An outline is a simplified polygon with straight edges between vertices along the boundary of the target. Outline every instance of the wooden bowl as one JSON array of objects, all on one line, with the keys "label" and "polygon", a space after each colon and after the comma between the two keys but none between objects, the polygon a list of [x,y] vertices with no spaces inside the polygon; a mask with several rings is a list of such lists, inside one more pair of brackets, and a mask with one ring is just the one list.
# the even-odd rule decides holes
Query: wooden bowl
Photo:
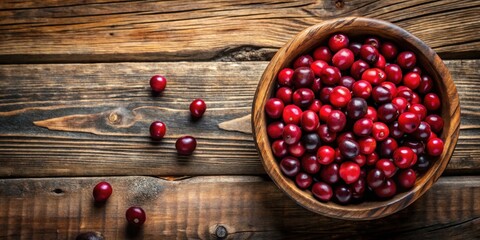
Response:
[{"label": "wooden bowl", "polygon": [[[384,217],[394,213],[408,206],[425,193],[438,179],[446,167],[453,153],[459,135],[460,115],[459,99],[456,88],[446,67],[437,54],[423,42],[405,30],[393,24],[380,20],[364,18],[349,17],[326,21],[303,30],[277,52],[263,73],[255,94],[252,110],[252,126],[255,142],[265,169],[278,187],[300,205],[311,211],[324,215],[336,218],[355,220],[366,220]],[[349,37],[372,35],[393,41],[401,48],[408,49],[416,53],[418,65],[422,66],[424,70],[430,74],[434,81],[439,95],[442,101],[442,116],[444,120],[444,127],[441,137],[444,141],[445,146],[442,154],[432,162],[429,170],[418,178],[415,185],[411,190],[396,195],[391,199],[380,201],[371,201],[358,204],[340,205],[333,202],[320,202],[313,197],[310,191],[299,189],[292,180],[283,175],[271,151],[271,144],[267,135],[267,123],[264,108],[266,102],[273,94],[277,73],[282,69],[291,65],[296,58],[302,54],[310,52],[320,44],[324,44],[329,36],[338,32],[346,33]]]}]

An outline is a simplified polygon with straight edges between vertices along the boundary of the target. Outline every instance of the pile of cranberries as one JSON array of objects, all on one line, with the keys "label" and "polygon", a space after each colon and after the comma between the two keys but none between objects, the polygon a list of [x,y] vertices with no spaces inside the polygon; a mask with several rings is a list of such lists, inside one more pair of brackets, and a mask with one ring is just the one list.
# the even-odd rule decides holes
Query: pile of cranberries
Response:
[{"label": "pile of cranberries", "polygon": [[293,63],[292,68],[284,68],[278,73],[275,95],[266,102],[265,111],[268,118],[267,132],[270,139],[272,152],[278,161],[280,169],[285,176],[292,178],[300,189],[310,190],[314,197],[321,201],[335,201],[341,204],[389,198],[414,186],[417,176],[427,170],[432,160],[443,152],[444,142],[438,137],[443,128],[443,120],[440,116],[441,102],[439,97],[436,93],[433,80],[416,62],[416,56],[413,52],[399,49],[394,43],[374,37],[350,40],[346,34],[338,33],[330,37],[326,45],[316,48],[312,53],[299,56]]}]

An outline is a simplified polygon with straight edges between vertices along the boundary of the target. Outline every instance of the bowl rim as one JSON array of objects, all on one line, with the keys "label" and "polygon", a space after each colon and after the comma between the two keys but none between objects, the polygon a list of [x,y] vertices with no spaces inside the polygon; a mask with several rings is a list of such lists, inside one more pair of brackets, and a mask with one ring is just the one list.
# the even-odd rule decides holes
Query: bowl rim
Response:
[{"label": "bowl rim", "polygon": [[[262,164],[267,173],[276,185],[298,204],[310,211],[331,217],[349,220],[366,220],[375,219],[387,216],[403,209],[412,203],[426,192],[438,179],[445,169],[452,155],[458,139],[460,122],[460,109],[457,90],[449,72],[441,59],[429,46],[409,32],[391,23],[377,19],[358,17],[345,17],[328,20],[304,29],[287,42],[274,56],[267,66],[258,85],[253,99],[251,121],[253,135],[256,148],[259,153]],[[442,106],[442,116],[449,116],[448,121],[445,121],[442,136],[445,142],[445,147],[441,156],[437,158],[442,160],[434,163],[427,172],[422,175],[423,180],[408,191],[399,194],[388,200],[346,205],[341,205],[331,202],[322,202],[317,200],[312,196],[307,197],[308,192],[300,189],[289,179],[282,174],[271,151],[268,137],[266,133],[266,120],[264,110],[265,102],[271,95],[278,70],[287,65],[281,58],[290,57],[298,44],[306,42],[304,38],[323,34],[325,38],[336,32],[344,32],[344,27],[362,27],[372,30],[380,30],[394,35],[400,35],[406,45],[410,45],[408,49],[420,54],[421,57],[426,59],[425,63],[430,64],[434,72],[432,77],[436,84],[447,90],[448,106]],[[318,33],[325,30],[329,33]],[[283,66],[278,64],[283,61]],[[316,46],[311,44],[310,48]]]}]

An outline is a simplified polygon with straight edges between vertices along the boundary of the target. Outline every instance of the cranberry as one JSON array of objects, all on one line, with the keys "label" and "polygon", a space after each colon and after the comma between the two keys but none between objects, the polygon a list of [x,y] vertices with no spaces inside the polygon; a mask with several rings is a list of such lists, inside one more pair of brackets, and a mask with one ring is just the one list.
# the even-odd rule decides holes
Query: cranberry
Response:
[{"label": "cranberry", "polygon": [[412,162],[415,155],[415,154],[412,149],[411,149],[407,147],[400,147],[396,149],[393,154],[393,159],[396,166],[403,169],[406,168],[410,167],[411,162]]},{"label": "cranberry", "polygon": [[388,123],[392,122],[396,120],[399,114],[399,112],[395,105],[394,105],[391,103],[387,103],[380,106],[377,111],[379,120],[383,122]]},{"label": "cranberry", "polygon": [[307,154],[303,156],[301,160],[302,169],[306,172],[310,174],[315,174],[319,172],[321,167],[320,163],[318,163],[317,158],[315,155],[309,154]]},{"label": "cranberry", "polygon": [[372,136],[378,141],[382,141],[389,137],[389,129],[387,125],[381,122],[374,122],[372,130]]},{"label": "cranberry", "polygon": [[422,75],[421,78],[421,79],[418,89],[417,87],[417,91],[421,94],[426,94],[430,92],[433,88],[433,81],[430,76],[426,75]]},{"label": "cranberry", "polygon": [[265,110],[269,118],[276,119],[282,116],[282,112],[284,111],[284,104],[280,99],[276,98],[271,98],[266,102],[265,106]]},{"label": "cranberry", "polygon": [[288,156],[287,156],[280,161],[280,168],[283,174],[289,177],[293,177],[298,174],[298,173],[300,170],[300,163],[298,159],[294,157]]},{"label": "cranberry", "polygon": [[329,48],[323,46],[316,49],[315,50],[313,54],[314,59],[317,60],[322,60],[326,62],[330,62],[332,58],[332,54]]},{"label": "cranberry", "polygon": [[366,181],[369,187],[373,189],[377,188],[384,184],[385,178],[384,172],[378,169],[373,169],[369,171],[367,177],[366,176]]},{"label": "cranberry", "polygon": [[333,194],[333,190],[332,190],[331,186],[323,182],[316,182],[312,187],[312,194],[318,199],[322,201],[328,201],[332,198]]},{"label": "cranberry", "polygon": [[391,160],[387,159],[381,159],[377,161],[375,165],[376,168],[382,171],[386,178],[390,178],[394,176],[397,170],[397,169],[395,165]]},{"label": "cranberry", "polygon": [[396,121],[391,124],[390,124],[389,128],[390,136],[396,139],[403,137],[404,133],[400,128],[398,121]]},{"label": "cranberry", "polygon": [[424,155],[419,155],[418,158],[417,162],[416,167],[415,169],[419,172],[422,173],[426,172],[429,168],[430,164],[430,160]]},{"label": "cranberry", "polygon": [[366,163],[366,156],[361,154],[357,155],[357,156],[353,158],[353,162],[357,163],[360,167],[364,166]]},{"label": "cranberry", "polygon": [[328,63],[326,61],[322,60],[315,60],[310,66],[310,67],[316,76],[320,76],[324,68],[328,66]]},{"label": "cranberry", "polygon": [[378,49],[380,46],[380,40],[376,37],[367,37],[364,42],[364,44],[367,44]]},{"label": "cranberry", "polygon": [[409,105],[408,101],[405,98],[401,97],[397,97],[392,100],[392,104],[396,106],[400,114],[404,113],[407,109]]},{"label": "cranberry", "polygon": [[380,51],[383,56],[388,60],[394,59],[397,55],[398,51],[396,45],[390,42],[384,42],[380,47]]},{"label": "cranberry", "polygon": [[322,167],[320,171],[320,176],[321,180],[329,184],[335,184],[339,179],[339,165],[336,163],[332,163],[328,165]]},{"label": "cranberry", "polygon": [[317,160],[320,164],[325,165],[327,165],[333,162],[334,160],[335,155],[335,151],[332,147],[328,146],[322,146],[318,149],[317,154]]},{"label": "cranberry", "polygon": [[439,138],[431,138],[433,139],[429,139],[426,146],[427,152],[430,156],[440,156],[442,153],[444,148],[444,144],[442,140]]},{"label": "cranberry", "polygon": [[129,208],[128,208],[126,212],[126,217],[127,221],[130,225],[138,227],[144,224],[146,217],[145,211],[140,207],[133,206]]},{"label": "cranberry", "polygon": [[360,176],[360,166],[356,163],[348,161],[347,161],[345,162],[344,162],[340,165],[339,172],[340,177],[346,182],[344,183],[350,184],[358,180]]},{"label": "cranberry", "polygon": [[275,97],[279,99],[285,104],[291,104],[292,102],[292,96],[293,92],[291,88],[287,87],[280,87],[276,92],[276,93]]},{"label": "cranberry", "polygon": [[324,68],[321,73],[320,76],[321,79],[323,84],[331,86],[337,84],[341,77],[341,74],[338,68],[332,66],[328,66]]},{"label": "cranberry", "polygon": [[420,124],[420,120],[416,114],[409,112],[404,112],[398,117],[398,121],[400,130],[406,133],[412,133],[416,131]]},{"label": "cranberry", "polygon": [[392,98],[396,96],[397,92],[397,89],[395,84],[391,82],[387,81],[380,83],[380,86],[384,87],[389,90],[391,97],[392,95]]},{"label": "cranberry", "polygon": [[327,125],[330,130],[334,132],[339,132],[343,130],[346,124],[346,117],[344,113],[338,110],[332,110],[332,111],[328,117],[327,120]]},{"label": "cranberry", "polygon": [[347,139],[339,143],[339,146],[338,146],[342,155],[347,158],[353,158],[357,155],[359,154],[359,150],[360,148],[359,144],[355,141],[351,139]]},{"label": "cranberry", "polygon": [[284,140],[277,140],[273,142],[271,148],[272,148],[272,152],[276,157],[281,158],[286,156],[288,152],[287,147],[288,149],[288,145],[287,145]]},{"label": "cranberry", "polygon": [[402,97],[406,99],[407,101],[411,102],[413,97],[413,91],[408,88],[401,88],[405,86],[401,86],[397,88],[397,92],[396,97]]},{"label": "cranberry", "polygon": [[425,119],[427,113],[427,109],[421,104],[411,104],[409,108],[408,107],[408,112],[410,112],[416,114],[420,121],[424,119]]},{"label": "cranberry", "polygon": [[[191,116],[195,118],[201,118],[205,112],[207,107],[205,103],[202,99],[195,99],[195,100],[191,102],[189,109],[190,109]],[[280,117],[280,112],[278,116],[277,118]],[[282,110],[283,112],[283,109]]]},{"label": "cranberry", "polygon": [[322,142],[328,143],[332,143],[336,138],[336,132],[331,131],[326,124],[321,124],[317,130],[317,134],[318,134]]},{"label": "cranberry", "polygon": [[315,112],[315,113],[319,113],[320,109],[321,109],[322,105],[321,101],[317,99],[314,99],[312,103],[308,108],[308,110],[311,110]]},{"label": "cranberry", "polygon": [[414,104],[419,104],[421,103],[421,99],[417,93],[413,92],[412,95],[411,103]]},{"label": "cranberry", "polygon": [[375,63],[378,59],[379,55],[378,49],[368,44],[364,44],[361,48],[359,54],[362,59],[371,64]]},{"label": "cranberry", "polygon": [[288,105],[284,108],[282,116],[285,123],[286,124],[299,124],[301,119],[302,113],[302,111],[298,106],[294,105]]},{"label": "cranberry", "polygon": [[417,88],[420,84],[421,79],[419,74],[418,73],[410,72],[406,74],[405,75],[403,78],[403,82],[404,86],[405,86],[413,90]]},{"label": "cranberry", "polygon": [[335,188],[335,199],[341,204],[345,204],[349,203],[352,198],[352,193],[349,187],[344,185],[340,185]]},{"label": "cranberry", "polygon": [[395,182],[391,179],[386,179],[384,183],[380,186],[374,189],[375,194],[379,197],[384,198],[389,198],[394,196],[397,190],[396,191],[396,186]]},{"label": "cranberry", "polygon": [[337,145],[344,141],[348,139],[352,140],[356,140],[354,135],[353,132],[347,131],[348,132],[344,132],[339,135],[336,140]]},{"label": "cranberry", "polygon": [[293,80],[294,70],[289,68],[283,68],[279,73],[277,77],[277,81],[280,86],[285,86],[289,87],[293,86]]},{"label": "cranberry", "polygon": [[381,86],[377,86],[373,88],[372,95],[373,100],[378,103],[386,103],[391,101],[393,97],[393,96],[390,90],[385,87]]},{"label": "cranberry", "polygon": [[157,140],[163,139],[164,136],[166,132],[166,126],[163,122],[159,121],[155,121],[151,123],[150,128],[150,135],[152,139]]},{"label": "cranberry", "polygon": [[270,123],[267,127],[267,135],[272,139],[278,139],[282,137],[283,131],[285,124],[282,122],[278,121]]},{"label": "cranberry", "polygon": [[444,124],[443,119],[439,116],[435,114],[432,114],[425,117],[425,122],[429,124],[431,128],[432,131],[436,133],[440,133],[442,131]]},{"label": "cranberry", "polygon": [[312,184],[313,180],[311,176],[306,173],[301,172],[296,175],[295,181],[297,185],[300,189],[307,189]]},{"label": "cranberry", "polygon": [[292,98],[294,104],[302,108],[305,108],[311,105],[312,104],[315,97],[315,95],[313,91],[311,89],[307,88],[302,88],[298,89],[293,93]]},{"label": "cranberry", "polygon": [[368,81],[370,84],[374,85],[378,85],[382,82],[386,80],[386,76],[385,72],[380,69],[376,68],[371,68],[364,71],[361,78],[364,80]]},{"label": "cranberry", "polygon": [[175,146],[178,154],[183,155],[191,155],[194,151],[196,147],[197,143],[195,138],[191,136],[184,136],[177,139]]},{"label": "cranberry", "polygon": [[312,57],[309,55],[303,55],[299,57],[295,60],[295,61],[293,65],[294,67],[294,69],[301,67],[310,67],[313,61]]},{"label": "cranberry", "polygon": [[302,138],[301,142],[302,141],[304,147],[307,152],[316,152],[318,148],[319,148],[321,144],[321,140],[320,136],[316,133],[305,133],[307,134],[303,134]]},{"label": "cranberry", "polygon": [[373,126],[373,122],[371,119],[367,118],[363,118],[358,120],[354,123],[353,130],[353,131],[357,136],[364,137],[370,135],[372,131]]},{"label": "cranberry", "polygon": [[349,69],[352,65],[354,61],[354,55],[352,51],[347,48],[342,48],[344,49],[341,49],[337,52],[334,55],[332,59],[332,64],[336,67],[341,70],[345,70]]},{"label": "cranberry", "polygon": [[287,144],[291,145],[296,143],[300,141],[302,134],[300,127],[294,124],[287,124],[284,128],[283,135],[283,139]]},{"label": "cranberry", "polygon": [[377,113],[377,112],[374,107],[369,106],[367,109],[367,112],[365,116],[364,117],[368,118],[375,122],[378,120]]},{"label": "cranberry", "polygon": [[332,91],[330,95],[330,101],[333,106],[338,107],[344,107],[347,105],[351,98],[351,94],[348,88],[341,86],[336,86]]},{"label": "cranberry", "polygon": [[321,121],[326,122],[332,111],[333,110],[331,105],[323,105],[320,109],[319,113],[319,117]]},{"label": "cranberry", "polygon": [[351,186],[352,196],[355,199],[359,199],[363,198],[365,191],[366,188],[365,179],[361,177],[358,180],[350,185]]},{"label": "cranberry", "polygon": [[358,60],[354,62],[353,63],[350,69],[350,73],[354,79],[359,80],[361,77],[364,71],[370,68],[369,64],[366,62],[362,60]]},{"label": "cranberry", "polygon": [[107,182],[106,182],[102,181],[104,182],[100,182],[94,187],[93,191],[93,195],[95,202],[99,203],[103,203],[104,202],[111,196],[113,190],[111,185]]},{"label": "cranberry", "polygon": [[367,137],[358,140],[359,148],[360,153],[363,154],[368,155],[374,152],[376,148],[377,144],[377,143],[373,137]]},{"label": "cranberry", "polygon": [[422,73],[422,69],[421,71],[420,67],[417,66],[413,68],[412,67],[411,72],[418,73],[420,76]]},{"label": "cranberry", "polygon": [[386,62],[385,58],[381,55],[380,56],[379,54],[378,59],[373,65],[373,67],[378,68],[384,70],[385,67],[387,63]]},{"label": "cranberry", "polygon": [[399,186],[405,189],[409,189],[413,187],[415,183],[416,179],[416,175],[414,170],[410,169],[406,169],[401,171],[400,171],[397,178],[397,182]]},{"label": "cranberry", "polygon": [[333,90],[333,87],[323,87],[320,92],[319,95],[319,99],[322,103],[326,104],[330,103],[330,95]]},{"label": "cranberry", "polygon": [[373,152],[365,157],[367,157],[366,161],[367,160],[366,164],[372,166],[370,165],[375,165],[376,163],[379,159],[379,157],[377,153],[375,152]]},{"label": "cranberry", "polygon": [[150,80],[150,84],[152,91],[159,93],[163,91],[166,87],[167,83],[167,79],[163,76],[159,75],[153,75]]},{"label": "cranberry", "polygon": [[395,84],[399,84],[402,81],[403,77],[402,70],[399,65],[393,64],[388,64],[390,65],[386,65],[384,69],[386,76],[386,80],[391,82]]},{"label": "cranberry", "polygon": [[412,140],[409,139],[403,142],[403,146],[411,148],[414,153],[418,155],[420,154],[424,154],[425,150],[425,147],[423,143],[424,142]]},{"label": "cranberry", "polygon": [[302,113],[301,124],[303,130],[309,132],[315,131],[319,126],[319,120],[318,115],[314,112],[310,110],[307,110]]},{"label": "cranberry", "polygon": [[417,140],[424,141],[424,142],[428,140],[431,134],[431,129],[429,124],[425,122],[421,121],[419,125],[415,132],[414,131],[413,135]]},{"label": "cranberry", "polygon": [[310,67],[300,67],[295,69],[293,76],[293,84],[295,88],[308,88],[312,86],[315,77],[313,72]]},{"label": "cranberry", "polygon": [[338,34],[335,34],[329,39],[328,44],[329,48],[334,52],[336,52],[343,48],[347,48],[349,44],[349,39],[346,35],[341,33],[336,33]]},{"label": "cranberry", "polygon": [[406,51],[399,53],[399,55],[397,57],[397,63],[401,68],[406,70],[410,69],[414,67],[416,63],[416,57],[414,53],[410,51]]},{"label": "cranberry", "polygon": [[347,105],[346,110],[348,117],[352,119],[358,119],[364,117],[367,112],[368,108],[367,102],[363,98],[355,97],[350,100]]},{"label": "cranberry", "polygon": [[298,158],[303,156],[304,155],[306,151],[305,147],[304,147],[302,142],[297,142],[297,143],[289,145],[288,144],[287,150],[288,148],[288,152],[291,156],[296,157]]},{"label": "cranberry", "polygon": [[353,84],[355,83],[355,79],[351,78],[353,77],[347,76],[342,76],[339,81],[339,85],[348,88],[346,89],[352,90]]},{"label": "cranberry", "polygon": [[349,44],[349,48],[354,54],[354,56],[358,56],[358,55],[360,51],[360,47],[361,49],[362,44],[358,42],[352,42]]},{"label": "cranberry", "polygon": [[398,144],[396,140],[393,138],[390,137],[380,143],[378,152],[380,156],[380,157],[387,158],[391,157],[394,151],[398,148]]},{"label": "cranberry", "polygon": [[336,148],[335,149],[335,153],[334,162],[339,163],[339,164],[343,162],[344,160],[344,158],[340,151],[338,147]]},{"label": "cranberry", "polygon": [[423,103],[426,108],[430,111],[435,111],[439,109],[441,105],[440,98],[434,93],[429,93],[425,95]]},{"label": "cranberry", "polygon": [[364,80],[359,80],[354,83],[352,87],[352,92],[354,96],[363,98],[364,99],[368,99],[370,96],[372,91],[372,87],[370,83]]}]

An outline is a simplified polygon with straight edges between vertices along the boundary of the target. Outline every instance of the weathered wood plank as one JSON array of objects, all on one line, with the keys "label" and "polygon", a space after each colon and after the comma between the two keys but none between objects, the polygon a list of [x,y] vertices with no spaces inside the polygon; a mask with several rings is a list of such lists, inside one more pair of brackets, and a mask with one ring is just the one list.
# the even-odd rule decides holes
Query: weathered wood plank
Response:
[{"label": "weathered wood plank", "polygon": [[46,1],[0,1],[0,62],[6,63],[37,62],[155,61],[190,60],[268,60],[276,50],[301,29],[327,19],[348,16],[360,16],[377,18],[395,23],[422,39],[439,53],[443,57],[452,58],[479,57],[480,43],[478,13],[480,9],[480,2],[473,0],[453,1],[449,0],[435,1],[424,0],[418,1],[378,1],[374,0],[334,1],[327,0],[319,1],[211,1],[205,0],[189,2],[179,1],[85,1],[73,0],[61,1],[50,0]]},{"label": "weathered wood plank", "polygon": [[[480,236],[480,201],[480,177],[443,177],[421,198],[415,203],[398,213],[379,220],[360,222],[333,219],[314,214],[298,206],[271,182],[258,177],[213,176],[211,177],[198,177],[177,181],[169,181],[148,177],[77,178],[18,179],[0,180],[0,238],[29,239],[73,239],[78,233],[86,231],[98,231],[104,234],[107,239],[126,239],[125,210],[132,205],[139,205],[146,211],[147,220],[142,231],[138,233],[137,238],[154,239],[216,239],[215,231],[218,226],[224,226],[228,233],[227,239],[276,239],[283,238],[308,239],[331,238],[335,239],[394,238],[474,239]],[[113,195],[104,206],[94,206],[91,191],[96,183],[105,179],[111,183],[114,189]]]},{"label": "weathered wood plank", "polygon": [[[0,176],[7,177],[47,176],[144,175],[205,175],[228,174],[265,174],[256,152],[251,134],[243,133],[250,131],[248,114],[259,77],[268,63],[264,62],[222,63],[181,62],[177,63],[144,63],[40,65],[0,65]],[[480,120],[478,116],[480,97],[479,68],[480,60],[446,61],[460,94],[462,121],[460,139],[446,173],[480,173]],[[198,147],[192,158],[178,157],[174,147],[175,139],[184,134],[194,135],[198,140]],[[206,114],[199,122],[190,121],[188,109],[190,101],[198,97],[203,98],[209,106]],[[148,84],[149,77],[156,73],[166,74],[169,80],[167,90],[160,96],[152,96]],[[148,136],[148,125],[156,119],[165,121],[168,127],[166,138],[159,143],[153,143]]]}]

